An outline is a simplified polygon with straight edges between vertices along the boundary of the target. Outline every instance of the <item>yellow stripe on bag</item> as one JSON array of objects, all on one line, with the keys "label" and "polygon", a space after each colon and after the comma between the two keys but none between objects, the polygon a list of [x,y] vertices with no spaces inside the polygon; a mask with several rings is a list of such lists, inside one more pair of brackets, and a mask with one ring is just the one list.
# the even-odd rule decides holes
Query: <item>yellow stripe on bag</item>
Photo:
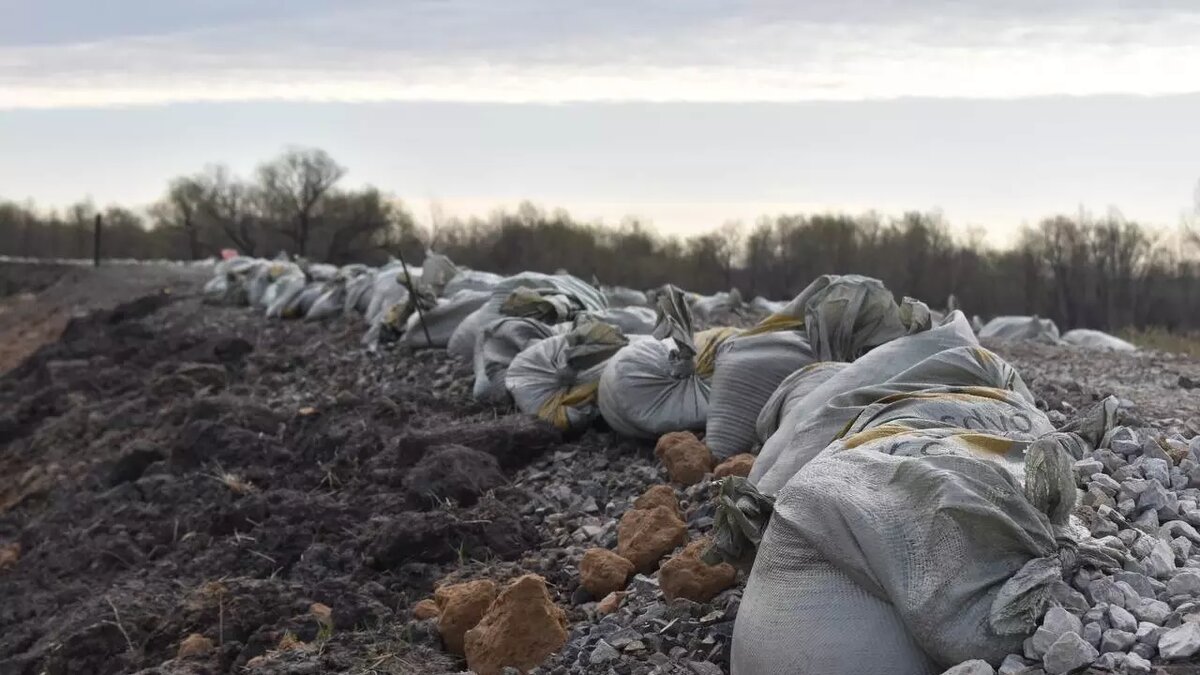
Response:
[{"label": "yellow stripe on bag", "polygon": [[884,424],[877,427],[865,430],[848,437],[843,440],[843,445],[845,449],[853,449],[865,444],[896,435],[913,432],[913,429],[899,424]]},{"label": "yellow stripe on bag", "polygon": [[1007,455],[1015,444],[1011,439],[985,434],[964,433],[955,435],[950,438],[966,447],[969,451],[978,451],[1001,456]]},{"label": "yellow stripe on bag", "polygon": [[543,403],[538,412],[538,417],[553,424],[561,430],[568,430],[569,426],[568,409],[589,403],[594,400],[598,391],[599,381],[577,385],[565,390],[557,391]]},{"label": "yellow stripe on bag", "polygon": [[695,333],[695,341],[698,351],[695,360],[695,373],[702,377],[709,377],[715,372],[715,362],[718,348],[729,338],[740,335],[740,330],[732,327],[718,327]]},{"label": "yellow stripe on bag", "polygon": [[804,325],[803,319],[783,314],[773,314],[760,321],[758,324],[742,333],[741,335],[746,336],[758,335],[773,332],[802,329]]}]

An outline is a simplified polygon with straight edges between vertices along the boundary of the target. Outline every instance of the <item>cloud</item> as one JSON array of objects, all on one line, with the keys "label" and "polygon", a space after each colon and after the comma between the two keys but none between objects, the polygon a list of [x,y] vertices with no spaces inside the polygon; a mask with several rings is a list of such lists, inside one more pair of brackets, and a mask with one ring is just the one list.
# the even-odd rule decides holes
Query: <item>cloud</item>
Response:
[{"label": "cloud", "polygon": [[[443,101],[537,103],[588,101],[789,101],[935,97],[1010,98],[1063,94],[1177,94],[1200,90],[1199,9],[1171,0],[1148,1],[1135,5],[1110,1],[967,3],[933,0],[908,3],[860,0],[811,7],[775,0],[741,4],[711,0],[587,3],[532,0],[413,0],[399,4],[372,1],[261,3],[252,10],[230,0],[209,0],[173,14],[161,8],[178,4],[125,0],[89,30],[34,31],[24,39],[10,29],[0,32],[0,108],[47,108],[164,104],[193,101]],[[54,0],[46,10],[27,10],[26,21],[38,19],[33,14],[95,5],[85,0]],[[123,29],[110,16],[131,13]]]}]

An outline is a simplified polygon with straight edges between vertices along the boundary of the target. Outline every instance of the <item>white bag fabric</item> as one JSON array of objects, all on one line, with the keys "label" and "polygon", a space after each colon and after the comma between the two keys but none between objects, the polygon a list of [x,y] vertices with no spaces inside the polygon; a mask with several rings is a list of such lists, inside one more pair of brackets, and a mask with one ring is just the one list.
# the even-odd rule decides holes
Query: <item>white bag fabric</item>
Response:
[{"label": "white bag fabric", "polygon": [[578,301],[584,311],[606,309],[607,305],[603,295],[600,291],[578,278],[568,275],[550,275],[533,272],[527,272],[506,278],[492,288],[490,298],[475,312],[461,322],[448,343],[448,352],[461,359],[472,360],[480,331],[494,320],[502,316],[500,309],[513,291],[521,287],[536,290],[542,290],[569,295]]},{"label": "white bag fabric", "polygon": [[608,324],[585,320],[567,334],[553,336],[533,343],[514,358],[507,371],[505,383],[518,409],[527,414],[534,415],[565,431],[583,428],[598,416],[597,391],[604,367],[609,358],[629,342],[619,330]]},{"label": "white bag fabric", "polygon": [[815,359],[806,337],[794,331],[777,331],[729,338],[718,351],[711,386],[705,443],[719,460],[751,450],[756,442],[755,424],[764,406],[781,382],[791,374],[813,363]]},{"label": "white bag fabric", "polygon": [[1076,346],[1092,349],[1100,349],[1118,351],[1137,351],[1137,346],[1112,335],[1101,331],[1088,329],[1072,329],[1061,336],[1063,341]]},{"label": "white bag fabric", "polygon": [[618,287],[606,287],[602,289],[610,308],[637,307],[643,307],[648,308],[649,302],[645,293],[635,289],[617,286]]},{"label": "white bag fabric", "polygon": [[[887,382],[928,357],[943,351],[963,346],[977,346],[978,342],[965,317],[959,312],[953,312],[942,324],[928,331],[895,339],[868,352],[809,393],[783,418],[777,431],[766,440],[751,471],[749,480],[761,493],[775,495],[803,465],[830,442],[857,413],[857,401],[850,402],[849,407],[834,408],[831,403],[837,396],[864,387]],[[803,438],[803,443],[794,443],[793,438]]]},{"label": "white bag fabric", "polygon": [[627,306],[596,311],[586,312],[582,315],[619,327],[625,335],[649,335],[653,330],[656,323],[656,311],[648,307]]},{"label": "white bag fabric", "polygon": [[514,358],[528,347],[555,334],[551,327],[534,319],[514,317],[503,317],[492,322],[480,332],[479,341],[474,353],[474,376],[473,397],[479,401],[496,405],[504,404],[510,398],[505,383],[508,368]]},{"label": "white bag fabric", "polygon": [[491,291],[505,278],[500,275],[492,273],[459,268],[457,274],[447,282],[442,292],[446,296],[451,296],[463,290]]},{"label": "white bag fabric", "polygon": [[[413,310],[407,319],[402,340],[406,344],[415,348],[445,348],[454,332],[463,321],[485,303],[490,296],[488,292],[464,290],[449,298],[439,298],[435,307],[423,310],[423,314]],[[427,341],[426,330],[430,336]],[[422,328],[422,316],[424,324]]]},{"label": "white bag fabric", "polygon": [[813,363],[794,372],[783,380],[762,407],[755,425],[757,442],[762,443],[772,436],[795,405],[817,387],[829,380],[850,364],[843,362],[830,361]]},{"label": "white bag fabric", "polygon": [[1048,342],[1053,343],[1058,342],[1060,336],[1058,327],[1053,320],[1026,316],[1000,316],[988,321],[979,332],[979,338],[1001,341],[1020,341],[1024,340]]}]

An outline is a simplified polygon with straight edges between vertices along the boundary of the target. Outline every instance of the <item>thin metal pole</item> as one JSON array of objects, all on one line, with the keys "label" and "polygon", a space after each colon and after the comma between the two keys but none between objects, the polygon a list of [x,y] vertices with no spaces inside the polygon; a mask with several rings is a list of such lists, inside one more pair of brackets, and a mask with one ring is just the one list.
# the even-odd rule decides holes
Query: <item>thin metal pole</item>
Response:
[{"label": "thin metal pole", "polygon": [[100,266],[101,253],[102,225],[102,218],[101,214],[97,213],[94,219],[94,266],[96,267]]},{"label": "thin metal pole", "polygon": [[406,285],[416,308],[423,331],[427,341],[427,347],[433,348],[431,337],[425,322],[420,299],[410,275],[402,251],[397,247],[397,254],[402,266],[406,281]]}]

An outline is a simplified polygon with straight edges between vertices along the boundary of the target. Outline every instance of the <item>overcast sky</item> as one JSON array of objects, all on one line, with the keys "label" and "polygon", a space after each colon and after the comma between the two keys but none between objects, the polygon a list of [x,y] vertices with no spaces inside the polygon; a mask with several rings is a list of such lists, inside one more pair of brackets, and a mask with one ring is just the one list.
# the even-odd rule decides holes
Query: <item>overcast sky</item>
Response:
[{"label": "overcast sky", "polygon": [[100,202],[147,203],[160,194],[168,177],[222,161],[243,172],[290,144],[322,146],[350,169],[347,184],[373,183],[412,203],[420,217],[435,198],[451,213],[477,213],[525,199],[614,223],[627,213],[651,219],[664,231],[689,232],[715,227],[725,220],[795,209],[942,209],[952,222],[1003,231],[1054,212],[1117,207],[1128,216],[1172,226],[1190,207],[1200,163],[1200,5],[1191,0],[1008,0],[843,0],[839,2],[672,0],[407,0],[190,0],[0,0],[0,196],[59,206],[87,194]]}]

